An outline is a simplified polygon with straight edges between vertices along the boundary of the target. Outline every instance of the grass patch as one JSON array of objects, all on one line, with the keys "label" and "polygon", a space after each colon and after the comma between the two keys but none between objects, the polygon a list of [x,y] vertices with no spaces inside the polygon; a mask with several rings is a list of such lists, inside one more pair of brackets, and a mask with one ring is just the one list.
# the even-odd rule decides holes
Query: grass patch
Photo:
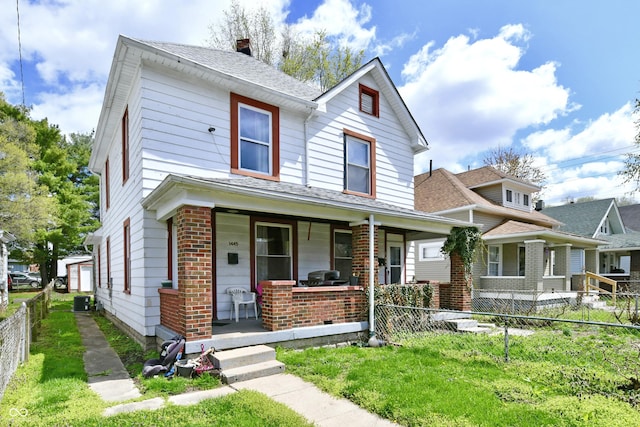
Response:
[{"label": "grass patch", "polygon": [[420,338],[404,342],[403,346],[390,346],[378,348],[358,347],[309,349],[302,351],[278,349],[278,359],[285,363],[288,371],[314,383],[333,395],[350,399],[365,409],[403,425],[484,426],[624,426],[640,424],[637,391],[622,391],[619,387],[623,378],[612,357],[620,363],[626,361],[624,353],[635,355],[637,365],[637,351],[631,344],[638,341],[634,334],[603,334],[595,332],[573,331],[569,334],[543,330],[530,337],[511,337],[510,362],[504,362],[504,336],[449,334],[427,334]]},{"label": "grass patch", "polygon": [[[209,426],[309,426],[305,419],[287,407],[257,392],[242,391],[219,398],[206,400],[192,406],[175,406],[167,403],[163,408],[153,411],[143,410],[111,417],[102,417],[103,410],[114,404],[102,401],[88,386],[83,361],[84,349],[72,309],[74,294],[52,294],[52,306],[49,316],[43,320],[41,330],[32,346],[28,361],[20,366],[12,378],[0,403],[0,425],[37,427],[62,426],[155,426],[174,425]],[[193,380],[177,377],[171,380],[163,378],[144,379],[141,384],[147,392],[144,398],[159,396],[164,397],[195,388],[213,388],[219,386],[219,380],[208,375]],[[105,319],[97,319],[109,341],[128,362],[129,368],[139,376],[142,365],[138,362],[145,357],[139,345],[125,336]]]}]

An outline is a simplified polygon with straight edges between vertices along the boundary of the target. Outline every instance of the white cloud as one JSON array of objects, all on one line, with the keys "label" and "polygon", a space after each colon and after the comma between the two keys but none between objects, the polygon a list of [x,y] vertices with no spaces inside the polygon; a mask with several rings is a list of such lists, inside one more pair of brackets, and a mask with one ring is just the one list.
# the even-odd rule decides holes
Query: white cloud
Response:
[{"label": "white cloud", "polygon": [[371,8],[368,4],[364,3],[358,9],[348,0],[325,0],[314,12],[310,18],[306,16],[299,20],[293,27],[302,34],[308,36],[319,30],[325,30],[327,35],[338,38],[341,44],[346,45],[355,50],[366,49],[372,44],[376,36],[376,27],[365,28],[365,25],[369,23],[371,19]]},{"label": "white cloud", "polygon": [[445,167],[454,170],[466,166],[457,164],[466,154],[478,153],[499,145],[509,146],[516,131],[533,126],[545,125],[576,107],[569,104],[569,90],[558,84],[555,76],[556,64],[549,61],[530,71],[518,69],[518,64],[525,51],[518,43],[529,41],[530,33],[521,25],[504,26],[496,37],[471,41],[465,34],[450,38],[442,48],[434,49],[434,42],[427,43],[406,63],[402,73],[407,82],[398,88],[433,148],[421,159],[429,158],[434,159],[435,167]]},{"label": "white cloud", "polygon": [[577,160],[590,156],[600,156],[620,150],[628,150],[633,144],[636,129],[633,122],[633,106],[628,103],[615,112],[603,114],[595,120],[584,125],[582,130],[574,134],[570,128],[566,128],[558,130],[548,130],[532,133],[523,140],[523,145],[532,151],[537,151],[542,153],[548,158],[550,163],[558,163],[573,159]]}]

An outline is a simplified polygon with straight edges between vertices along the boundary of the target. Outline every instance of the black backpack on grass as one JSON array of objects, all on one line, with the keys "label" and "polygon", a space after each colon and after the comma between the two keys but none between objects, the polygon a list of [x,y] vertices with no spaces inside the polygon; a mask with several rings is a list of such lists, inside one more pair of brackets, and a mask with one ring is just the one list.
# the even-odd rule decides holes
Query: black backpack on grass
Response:
[{"label": "black backpack on grass", "polygon": [[162,373],[166,376],[172,376],[174,369],[174,363],[181,358],[184,353],[186,340],[182,335],[177,335],[172,338],[162,343],[159,358],[147,360],[144,364],[142,373],[145,378],[149,378]]}]

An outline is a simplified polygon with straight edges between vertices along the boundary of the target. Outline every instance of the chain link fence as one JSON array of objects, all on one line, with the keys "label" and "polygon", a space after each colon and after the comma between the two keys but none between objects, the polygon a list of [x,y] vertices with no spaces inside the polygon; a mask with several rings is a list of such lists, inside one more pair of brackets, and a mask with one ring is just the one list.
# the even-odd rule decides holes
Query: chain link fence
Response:
[{"label": "chain link fence", "polygon": [[25,362],[28,358],[32,337],[36,335],[40,327],[41,321],[47,316],[50,307],[52,286],[50,285],[32,298],[22,302],[20,307],[9,317],[0,322],[0,400],[1,402],[5,390],[13,374],[17,369],[20,363]]},{"label": "chain link fence", "polygon": [[[464,312],[379,304],[375,309],[375,330],[377,338],[390,345],[426,347],[433,350],[434,357],[496,364],[518,368],[527,374],[521,383],[510,384],[505,393],[525,393],[528,381],[547,382],[551,388],[564,383],[569,394],[592,393],[622,400],[640,409],[640,325],[636,323],[639,299],[637,295],[618,295],[615,304],[605,299],[606,305],[588,306],[575,297],[559,296],[552,298],[532,293],[519,293],[512,296],[500,295],[494,302],[473,300],[473,309],[482,308],[487,311]],[[535,309],[530,306],[535,301],[539,302],[545,300],[545,304]]]}]

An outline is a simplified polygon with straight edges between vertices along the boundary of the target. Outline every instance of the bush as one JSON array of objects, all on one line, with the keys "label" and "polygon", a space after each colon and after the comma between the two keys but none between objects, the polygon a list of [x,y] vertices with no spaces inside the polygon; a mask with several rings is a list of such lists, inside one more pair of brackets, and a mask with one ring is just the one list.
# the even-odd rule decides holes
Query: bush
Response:
[{"label": "bush", "polygon": [[374,297],[374,301],[376,305],[384,304],[424,308],[430,307],[431,302],[433,295],[433,287],[429,284],[390,284],[388,285],[379,285],[375,286]]}]

